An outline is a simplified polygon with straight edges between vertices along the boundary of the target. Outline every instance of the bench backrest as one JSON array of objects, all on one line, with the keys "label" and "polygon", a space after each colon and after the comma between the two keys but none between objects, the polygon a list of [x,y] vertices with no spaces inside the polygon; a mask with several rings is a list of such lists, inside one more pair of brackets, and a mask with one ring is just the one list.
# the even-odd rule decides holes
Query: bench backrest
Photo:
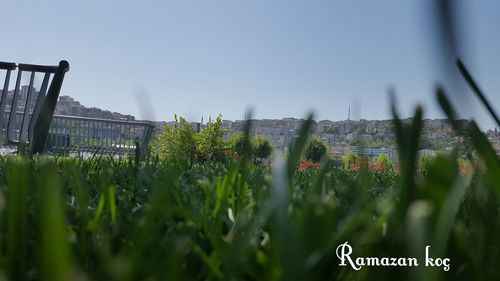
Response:
[{"label": "bench backrest", "polygon": [[[49,66],[26,64],[20,64],[0,62],[0,70],[5,70],[5,79],[3,89],[1,90],[0,111],[0,143],[3,145],[15,145],[28,144],[32,154],[41,153],[45,152],[48,133],[55,108],[66,72],[70,70],[68,61],[61,61],[58,66]],[[13,90],[8,90],[12,72],[18,69],[17,77],[15,81],[15,86]],[[41,74],[43,78],[39,91],[34,88],[35,78],[36,74]],[[29,73],[29,81],[27,86],[21,86],[23,73]]]}]

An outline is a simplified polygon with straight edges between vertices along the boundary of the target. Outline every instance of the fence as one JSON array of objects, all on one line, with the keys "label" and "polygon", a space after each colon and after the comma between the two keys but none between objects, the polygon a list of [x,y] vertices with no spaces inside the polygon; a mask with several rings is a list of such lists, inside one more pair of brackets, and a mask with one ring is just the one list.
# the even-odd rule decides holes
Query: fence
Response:
[{"label": "fence", "polygon": [[145,155],[155,126],[150,122],[115,120],[70,116],[54,115],[48,136],[47,146],[49,153],[60,154],[75,154],[84,155],[90,153],[105,153],[119,155],[135,154],[136,150],[136,144],[138,144],[141,154]]}]

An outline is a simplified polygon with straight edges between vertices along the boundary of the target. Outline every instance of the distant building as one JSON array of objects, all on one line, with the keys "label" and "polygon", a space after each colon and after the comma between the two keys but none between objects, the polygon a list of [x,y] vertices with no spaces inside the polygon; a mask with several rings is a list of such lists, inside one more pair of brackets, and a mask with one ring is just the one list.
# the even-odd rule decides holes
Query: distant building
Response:
[{"label": "distant building", "polygon": [[381,154],[386,154],[389,158],[394,159],[397,157],[396,152],[395,150],[388,148],[352,148],[352,151],[354,154],[361,155],[369,157],[376,157],[380,155]]},{"label": "distant building", "polygon": [[196,133],[200,133],[201,131],[201,123],[199,122],[191,122],[191,124],[193,128]]},{"label": "distant building", "polygon": [[56,103],[55,114],[58,115],[65,115],[82,117],[104,119],[120,120],[129,121],[134,121],[135,117],[131,115],[124,115],[117,112],[113,112],[95,107],[91,107],[89,108],[82,105],[79,102],[68,96],[60,96],[57,105]]},{"label": "distant building", "polygon": [[331,156],[335,156],[339,157],[343,156],[349,152],[350,150],[351,152],[351,148],[346,146],[335,146],[330,148],[330,152]]}]

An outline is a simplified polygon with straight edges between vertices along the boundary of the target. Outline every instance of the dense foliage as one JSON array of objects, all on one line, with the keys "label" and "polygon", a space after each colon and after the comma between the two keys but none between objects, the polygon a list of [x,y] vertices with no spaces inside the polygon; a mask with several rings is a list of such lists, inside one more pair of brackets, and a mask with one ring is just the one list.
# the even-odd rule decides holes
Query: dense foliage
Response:
[{"label": "dense foliage", "polygon": [[320,138],[315,136],[310,138],[305,148],[305,158],[312,161],[318,164],[321,160],[326,154],[327,150],[327,146]]},{"label": "dense foliage", "polygon": [[270,141],[267,137],[263,136],[257,136],[252,139],[252,145],[255,159],[256,157],[261,163],[263,159],[267,159],[271,154],[273,149]]},{"label": "dense foliage", "polygon": [[223,162],[229,160],[229,152],[231,148],[231,142],[223,137],[227,132],[222,127],[222,119],[219,115],[214,122],[208,123],[201,128],[201,132],[196,133],[192,125],[183,118],[176,116],[173,127],[165,125],[161,134],[153,141],[152,146],[153,153],[164,160],[171,161],[183,161],[191,166],[195,163],[214,162]]}]

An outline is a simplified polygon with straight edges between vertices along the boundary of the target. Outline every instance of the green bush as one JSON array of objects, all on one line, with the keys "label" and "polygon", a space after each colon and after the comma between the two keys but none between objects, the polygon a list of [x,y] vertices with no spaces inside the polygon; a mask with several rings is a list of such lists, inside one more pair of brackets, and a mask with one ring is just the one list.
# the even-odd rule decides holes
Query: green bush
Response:
[{"label": "green bush", "polygon": [[384,153],[382,153],[378,155],[375,160],[375,165],[379,168],[377,169],[382,169],[391,171],[393,168],[393,164],[390,158]]},{"label": "green bush", "polygon": [[154,153],[164,160],[187,163],[191,166],[195,163],[200,163],[208,161],[218,162],[227,161],[229,158],[229,151],[231,147],[230,142],[223,137],[227,132],[222,127],[222,119],[220,115],[215,121],[202,126],[200,134],[195,132],[192,125],[183,118],[176,116],[173,128],[165,125],[162,132],[152,143],[152,149]]},{"label": "green bush", "polygon": [[327,145],[318,137],[315,136],[310,138],[305,149],[305,158],[312,161],[316,163],[319,163],[324,156],[326,155],[327,149]]},{"label": "green bush", "polygon": [[169,127],[168,125],[164,125],[162,132],[152,143],[153,151],[161,158],[170,161],[179,161],[188,163],[191,166],[196,159],[197,153],[197,140],[196,133],[191,124],[182,117],[175,116],[175,122],[173,128]]},{"label": "green bush", "polygon": [[344,169],[350,169],[352,165],[356,162],[357,158],[355,154],[351,151],[350,151],[342,157],[343,165],[344,165]]},{"label": "green bush", "polygon": [[244,144],[245,140],[245,136],[241,133],[232,137],[229,141],[231,144],[232,149],[236,154],[240,156],[246,153],[250,155],[253,159],[255,164],[256,162],[262,163],[263,160],[268,158],[272,154],[273,147],[269,139],[265,136],[259,136],[251,137],[249,141],[250,143],[249,151],[245,151],[245,146]]},{"label": "green bush", "polygon": [[252,145],[254,153],[254,157],[260,161],[261,163],[263,159],[267,159],[271,154],[273,149],[270,141],[267,137],[263,136],[257,136],[252,139]]},{"label": "green bush", "polygon": [[196,154],[197,160],[201,162],[210,161],[217,161],[215,162],[227,161],[229,158],[229,153],[230,145],[229,141],[224,139],[224,135],[228,133],[226,130],[222,129],[222,118],[220,115],[216,118],[215,122],[209,123],[203,126],[200,133],[196,135]]}]

